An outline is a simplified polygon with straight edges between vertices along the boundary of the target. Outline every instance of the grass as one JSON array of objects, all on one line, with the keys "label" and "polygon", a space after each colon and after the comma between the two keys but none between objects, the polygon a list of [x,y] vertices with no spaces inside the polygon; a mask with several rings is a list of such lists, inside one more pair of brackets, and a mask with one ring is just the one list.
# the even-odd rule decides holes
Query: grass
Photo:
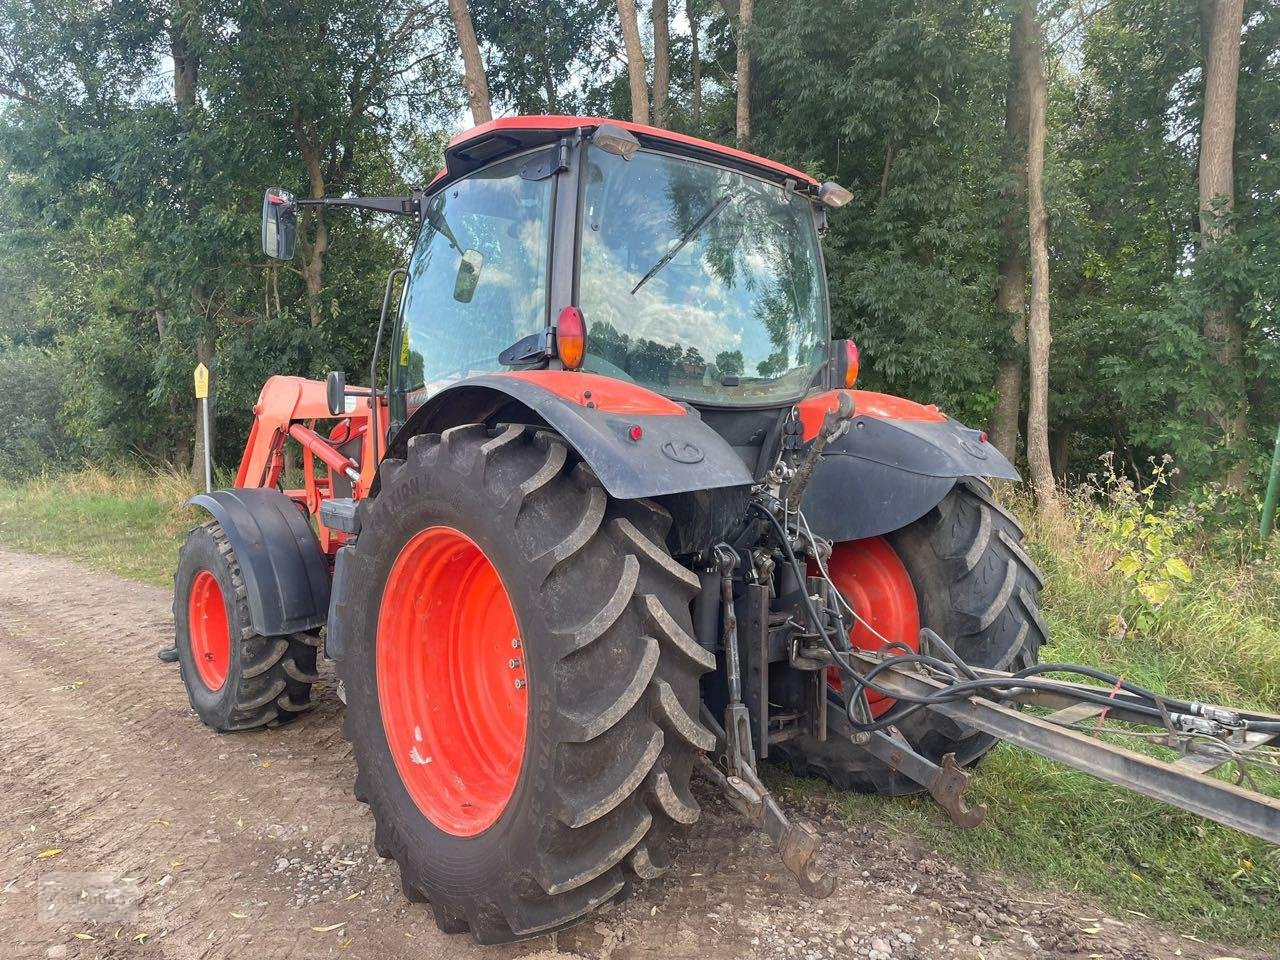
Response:
[{"label": "grass", "polygon": [[[1011,747],[1000,746],[981,767],[970,800],[988,804],[988,820],[974,831],[956,830],[928,798],[889,799],[841,794],[814,780],[799,780],[775,770],[770,779],[785,793],[826,797],[849,823],[876,820],[962,862],[1031,881],[1043,889],[1079,891],[1099,899],[1122,920],[1130,911],[1166,922],[1179,932],[1240,942],[1280,943],[1280,852],[1254,839],[1102,783]],[[1194,573],[1155,611],[1135,592],[1134,582],[1114,570],[1116,561],[1131,549],[1133,536],[1116,534],[1115,511],[1138,511],[1139,530],[1147,505],[1102,507],[1077,499],[1054,522],[1027,521],[1030,546],[1047,579],[1043,608],[1054,639],[1041,658],[1088,663],[1174,695],[1275,711],[1280,708],[1280,570],[1272,557],[1241,564],[1191,533],[1163,544],[1148,561],[1158,567],[1172,554],[1184,558]],[[127,577],[159,585],[170,584],[176,550],[197,514],[180,505],[195,489],[184,475],[93,469],[0,488],[0,542],[19,549],[68,556]],[[1280,796],[1280,779],[1265,785]]]},{"label": "grass", "polygon": [[36,553],[66,556],[129,578],[157,585],[171,585],[176,555],[185,533],[197,522],[197,512],[181,504],[198,489],[185,474],[145,472],[141,470],[111,471],[100,468],[89,469],[56,477],[43,477],[18,485],[0,484],[0,544]]}]

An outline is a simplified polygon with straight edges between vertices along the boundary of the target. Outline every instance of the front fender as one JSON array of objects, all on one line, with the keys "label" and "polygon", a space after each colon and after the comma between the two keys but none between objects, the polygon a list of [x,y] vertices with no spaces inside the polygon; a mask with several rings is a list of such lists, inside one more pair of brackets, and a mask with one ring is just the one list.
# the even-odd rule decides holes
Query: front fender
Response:
[{"label": "front fender", "polygon": [[559,433],[593,470],[611,496],[623,500],[748,485],[753,481],[750,471],[732,447],[700,418],[695,411],[641,387],[611,378],[583,372],[536,370],[478,376],[441,390],[424,403],[393,438],[387,456],[404,458],[409,437],[464,423],[485,422],[498,415],[513,416],[506,409],[516,402]]},{"label": "front fender", "polygon": [[[895,404],[884,403],[879,395],[855,396],[855,416],[846,435],[826,446],[801,505],[814,533],[839,542],[890,533],[918,519],[943,500],[959,478],[968,476],[1014,480],[1021,479],[1014,466],[979,432],[929,409],[894,397]],[[905,418],[883,415],[906,413]]]},{"label": "front fender", "polygon": [[253,630],[261,636],[276,636],[323,627],[328,613],[330,582],[328,563],[304,511],[281,491],[268,488],[222,489],[194,496],[187,503],[203,508],[217,520],[228,539],[243,577]]}]

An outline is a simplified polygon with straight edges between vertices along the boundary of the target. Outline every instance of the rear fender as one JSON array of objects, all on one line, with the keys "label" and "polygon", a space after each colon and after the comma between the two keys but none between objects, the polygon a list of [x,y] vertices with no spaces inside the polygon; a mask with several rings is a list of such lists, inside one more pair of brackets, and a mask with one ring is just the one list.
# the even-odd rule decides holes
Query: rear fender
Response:
[{"label": "rear fender", "polygon": [[[855,415],[847,434],[827,446],[803,498],[802,509],[816,534],[835,541],[856,540],[894,531],[920,518],[942,501],[960,477],[966,476],[1019,480],[1019,474],[1004,456],[986,440],[985,435],[943,415],[935,408],[900,398],[864,391],[854,391]],[[815,432],[823,414],[834,405],[835,390],[804,401],[799,408],[806,435]]]},{"label": "rear fender", "polygon": [[314,629],[325,624],[329,606],[330,578],[328,563],[304,511],[292,500],[276,489],[250,488],[220,490],[195,496],[187,502],[206,510],[221,525],[233,550],[244,580],[252,627],[259,636],[276,636]]},{"label": "rear fender", "polygon": [[420,433],[437,432],[459,424],[488,421],[502,413],[502,419],[542,421],[559,433],[593,470],[610,495],[622,500],[748,485],[753,481],[750,471],[732,447],[703,421],[695,411],[641,387],[611,378],[583,372],[536,370],[478,376],[439,391],[418,409],[390,442],[388,457],[404,458],[409,438]]}]

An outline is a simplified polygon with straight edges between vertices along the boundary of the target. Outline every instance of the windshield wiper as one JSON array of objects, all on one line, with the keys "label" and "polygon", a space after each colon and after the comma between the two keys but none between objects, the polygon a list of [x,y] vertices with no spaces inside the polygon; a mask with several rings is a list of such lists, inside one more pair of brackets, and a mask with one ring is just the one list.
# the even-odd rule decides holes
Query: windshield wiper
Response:
[{"label": "windshield wiper", "polygon": [[731,194],[726,193],[701,216],[666,254],[655,263],[630,292],[634,295],[638,289],[660,272],[699,232],[717,216],[731,200]]},{"label": "windshield wiper", "polygon": [[453,249],[461,253],[463,250],[439,207],[432,205],[427,207],[425,217],[429,225],[445,236],[447,241]]}]

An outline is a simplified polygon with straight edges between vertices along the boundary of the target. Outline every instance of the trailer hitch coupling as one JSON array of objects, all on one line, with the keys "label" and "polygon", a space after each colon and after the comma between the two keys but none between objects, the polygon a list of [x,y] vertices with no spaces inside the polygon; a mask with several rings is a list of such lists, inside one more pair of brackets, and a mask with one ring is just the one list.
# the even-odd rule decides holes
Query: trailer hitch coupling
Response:
[{"label": "trailer hitch coupling", "polygon": [[819,835],[810,824],[800,821],[792,823],[772,795],[749,769],[740,771],[741,775],[726,776],[704,755],[698,762],[704,775],[721,787],[731,805],[746,816],[757,828],[763,830],[778,847],[784,865],[806,895],[819,899],[827,898],[835,891],[836,878],[817,868],[813,861],[819,845]]}]

